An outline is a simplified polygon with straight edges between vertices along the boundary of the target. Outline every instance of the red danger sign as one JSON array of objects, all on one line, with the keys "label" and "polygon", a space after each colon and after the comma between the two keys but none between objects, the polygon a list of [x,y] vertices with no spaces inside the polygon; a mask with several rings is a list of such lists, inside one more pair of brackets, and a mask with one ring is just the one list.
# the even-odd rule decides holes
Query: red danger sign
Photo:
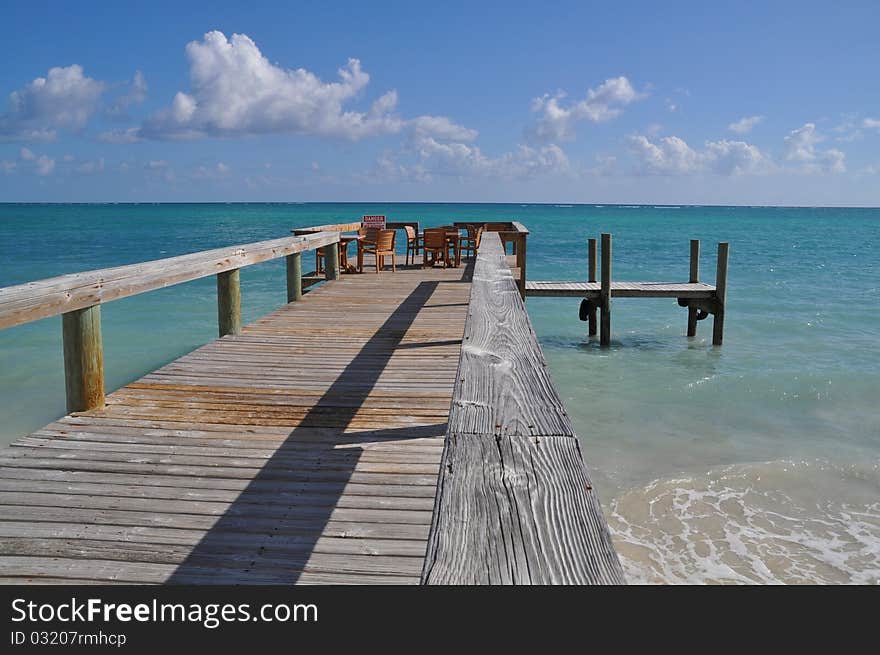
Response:
[{"label": "red danger sign", "polygon": [[368,228],[385,229],[386,227],[386,215],[371,215],[373,216],[364,215],[362,223],[364,227]]}]

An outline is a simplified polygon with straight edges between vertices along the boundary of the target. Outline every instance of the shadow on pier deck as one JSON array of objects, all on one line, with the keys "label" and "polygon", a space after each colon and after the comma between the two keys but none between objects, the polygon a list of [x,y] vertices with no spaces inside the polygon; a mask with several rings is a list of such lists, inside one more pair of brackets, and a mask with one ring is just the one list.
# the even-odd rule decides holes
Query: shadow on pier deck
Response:
[{"label": "shadow on pier deck", "polygon": [[[487,237],[475,266],[340,276],[241,330],[235,327],[235,303],[222,295],[238,280],[218,280],[221,331],[226,324],[230,333],[112,393],[90,410],[76,411],[0,451],[0,583],[189,583],[202,584],[564,582],[621,582],[622,575],[573,433],[549,376],[498,237]],[[0,325],[59,312],[55,292],[79,284],[62,298],[71,314],[95,311],[100,302],[154,287],[176,271],[183,277],[234,269],[229,260],[250,258],[249,263],[307,250],[305,241],[295,239],[232,254],[179,260],[178,267],[160,266],[154,276],[141,265],[0,290]],[[68,402],[93,401],[87,365],[65,363],[84,378],[68,389]],[[67,342],[78,338],[86,352],[91,328],[85,320],[77,331],[65,332],[65,353],[81,352]],[[322,231],[306,244],[312,248],[335,242]]]}]

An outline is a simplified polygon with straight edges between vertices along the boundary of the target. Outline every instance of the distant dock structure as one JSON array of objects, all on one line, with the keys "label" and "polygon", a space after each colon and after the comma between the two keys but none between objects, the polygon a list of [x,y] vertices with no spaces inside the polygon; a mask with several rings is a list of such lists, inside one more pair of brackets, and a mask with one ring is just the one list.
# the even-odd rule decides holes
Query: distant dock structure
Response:
[{"label": "distant dock structure", "polygon": [[601,279],[597,280],[597,240],[593,238],[588,239],[588,278],[587,282],[527,281],[525,285],[526,297],[563,297],[582,298],[579,318],[589,323],[588,336],[595,336],[598,329],[601,346],[608,346],[611,342],[611,298],[676,298],[680,306],[688,309],[687,330],[688,337],[696,337],[698,321],[713,315],[713,345],[721,346],[723,339],[726,297],[729,242],[718,243],[716,279],[714,286],[699,281],[700,240],[690,240],[690,273],[688,282],[640,282],[618,281],[612,279],[612,234],[601,234]]}]

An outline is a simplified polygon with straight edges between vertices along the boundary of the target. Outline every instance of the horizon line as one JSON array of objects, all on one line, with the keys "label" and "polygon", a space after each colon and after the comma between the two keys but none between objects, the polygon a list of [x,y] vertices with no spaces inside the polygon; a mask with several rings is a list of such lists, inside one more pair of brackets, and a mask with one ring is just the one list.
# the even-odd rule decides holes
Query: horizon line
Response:
[{"label": "horizon line", "polygon": [[500,202],[478,201],[336,201],[250,201],[246,200],[220,201],[1,201],[0,205],[158,205],[317,205],[326,204],[349,205],[413,204],[430,205],[499,205],[548,206],[561,208],[578,206],[599,208],[608,207],[644,207],[691,208],[698,207],[721,208],[837,209],[880,209],[880,206],[864,205],[797,205],[775,204],[738,204],[634,202],[630,203],[610,202],[567,202],[563,201],[539,202],[505,201]]}]

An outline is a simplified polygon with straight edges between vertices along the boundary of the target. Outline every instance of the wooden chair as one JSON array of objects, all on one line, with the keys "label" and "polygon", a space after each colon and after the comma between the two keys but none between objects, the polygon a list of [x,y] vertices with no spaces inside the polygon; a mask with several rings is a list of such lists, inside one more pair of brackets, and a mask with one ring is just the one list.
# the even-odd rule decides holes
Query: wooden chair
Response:
[{"label": "wooden chair", "polygon": [[363,273],[363,254],[368,253],[375,255],[376,267],[376,273],[378,274],[384,265],[385,256],[390,256],[392,263],[392,272],[396,272],[395,251],[395,240],[396,230],[390,229],[384,230],[377,230],[375,241],[372,243],[366,240],[359,242],[358,261],[358,270]]},{"label": "wooden chair", "polygon": [[474,224],[467,224],[466,228],[467,232],[467,235],[461,239],[460,248],[463,256],[469,255],[474,256],[476,255],[478,241],[477,240],[477,231],[482,232],[483,226]]},{"label": "wooden chair", "polygon": [[420,253],[420,236],[412,226],[404,226],[407,240],[406,263],[407,265],[415,263],[415,256]]},{"label": "wooden chair", "polygon": [[372,248],[376,241],[378,232],[378,228],[371,228],[361,227],[358,231],[358,235],[364,237],[357,242],[357,269],[359,272],[363,272],[363,256],[364,248],[367,247]]},{"label": "wooden chair", "polygon": [[448,230],[447,226],[438,228],[429,228],[424,231],[424,238],[423,247],[424,253],[423,268],[428,267],[432,267],[439,261],[443,261],[445,267],[449,267],[449,245],[446,235]]},{"label": "wooden chair", "polygon": [[376,236],[379,231],[378,228],[361,227],[358,231],[359,236],[363,236],[366,238],[363,240],[372,243],[376,243]]},{"label": "wooden chair", "polygon": [[478,250],[480,246],[481,238],[485,230],[485,225],[480,225],[477,230],[475,237],[474,245],[475,255]]}]

